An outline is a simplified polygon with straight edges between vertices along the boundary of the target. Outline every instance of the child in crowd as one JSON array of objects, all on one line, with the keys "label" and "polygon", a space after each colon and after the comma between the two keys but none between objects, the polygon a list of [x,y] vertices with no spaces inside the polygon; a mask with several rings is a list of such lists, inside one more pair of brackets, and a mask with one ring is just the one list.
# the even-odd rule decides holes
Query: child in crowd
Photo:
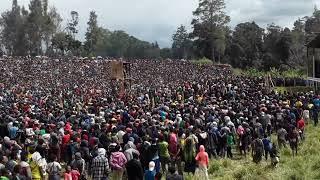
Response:
[{"label": "child in crowd", "polygon": [[66,170],[64,174],[64,180],[72,180],[71,168],[72,167],[68,166],[67,165]]}]

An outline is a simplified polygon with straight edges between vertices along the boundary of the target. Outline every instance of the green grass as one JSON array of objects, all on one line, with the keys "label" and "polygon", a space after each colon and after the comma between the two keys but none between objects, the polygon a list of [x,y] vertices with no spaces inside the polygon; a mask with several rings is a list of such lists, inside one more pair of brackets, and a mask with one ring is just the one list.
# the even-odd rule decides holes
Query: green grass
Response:
[{"label": "green grass", "polygon": [[274,90],[280,93],[284,93],[285,91],[287,92],[294,93],[301,92],[305,92],[312,91],[313,89],[313,87],[303,86],[297,86],[293,87],[275,87]]},{"label": "green grass", "polygon": [[[280,151],[280,162],[276,168],[270,167],[270,160],[266,161],[264,160],[258,165],[252,162],[251,156],[247,156],[247,158],[241,157],[237,154],[234,158],[238,160],[222,159],[218,160],[214,159],[211,159],[210,164],[208,171],[210,175],[210,179],[221,180],[232,180],[230,179],[243,180],[305,180],[320,179],[320,145],[319,134],[320,128],[309,125],[306,130],[306,138],[304,142],[299,145],[299,149],[297,157],[292,157],[291,151],[288,146]],[[197,177],[190,175],[185,177],[188,179],[197,180]],[[271,138],[275,140],[275,137]]]}]

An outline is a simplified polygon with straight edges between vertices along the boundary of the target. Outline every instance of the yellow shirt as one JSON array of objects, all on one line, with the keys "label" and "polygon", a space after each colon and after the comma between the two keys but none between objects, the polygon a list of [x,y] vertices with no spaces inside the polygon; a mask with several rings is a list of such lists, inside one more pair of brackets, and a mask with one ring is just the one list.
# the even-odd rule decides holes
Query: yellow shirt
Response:
[{"label": "yellow shirt", "polygon": [[41,179],[41,175],[40,168],[37,164],[36,162],[32,161],[30,163],[31,172],[33,180],[34,179]]}]

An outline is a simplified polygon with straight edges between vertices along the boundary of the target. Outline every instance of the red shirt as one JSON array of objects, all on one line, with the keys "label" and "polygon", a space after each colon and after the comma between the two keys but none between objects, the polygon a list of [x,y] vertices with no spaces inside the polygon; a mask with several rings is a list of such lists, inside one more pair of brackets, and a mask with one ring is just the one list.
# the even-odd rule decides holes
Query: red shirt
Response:
[{"label": "red shirt", "polygon": [[64,180],[72,180],[72,176],[71,173],[66,173],[68,172],[64,173]]},{"label": "red shirt", "polygon": [[79,180],[80,176],[80,174],[78,170],[72,170],[71,172],[72,180]]},{"label": "red shirt", "polygon": [[305,126],[304,120],[301,118],[297,123],[297,125],[298,129],[303,130]]},{"label": "red shirt", "polygon": [[66,134],[68,135],[64,135],[62,139],[62,144],[64,144],[64,145],[68,143],[69,142],[71,137],[70,138],[70,134]]}]

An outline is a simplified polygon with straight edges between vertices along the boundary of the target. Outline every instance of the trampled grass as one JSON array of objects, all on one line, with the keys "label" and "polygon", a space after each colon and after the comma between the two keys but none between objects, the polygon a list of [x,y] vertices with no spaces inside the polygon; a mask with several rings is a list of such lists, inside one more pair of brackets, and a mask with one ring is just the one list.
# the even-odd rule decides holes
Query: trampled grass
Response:
[{"label": "trampled grass", "polygon": [[[208,170],[210,179],[225,180],[234,180],[232,179],[241,180],[311,180],[315,179],[320,180],[320,127],[314,127],[310,125],[306,128],[305,140],[299,144],[299,150],[297,156],[293,157],[289,146],[280,150],[280,162],[276,168],[271,167],[270,159],[267,161],[263,160],[260,164],[256,164],[252,162],[251,154],[246,157],[242,157],[235,153],[235,156],[233,160],[229,159],[222,159],[218,160],[214,159],[211,159],[209,168]],[[186,175],[185,178],[187,180],[197,180],[197,177],[190,175]]]}]

